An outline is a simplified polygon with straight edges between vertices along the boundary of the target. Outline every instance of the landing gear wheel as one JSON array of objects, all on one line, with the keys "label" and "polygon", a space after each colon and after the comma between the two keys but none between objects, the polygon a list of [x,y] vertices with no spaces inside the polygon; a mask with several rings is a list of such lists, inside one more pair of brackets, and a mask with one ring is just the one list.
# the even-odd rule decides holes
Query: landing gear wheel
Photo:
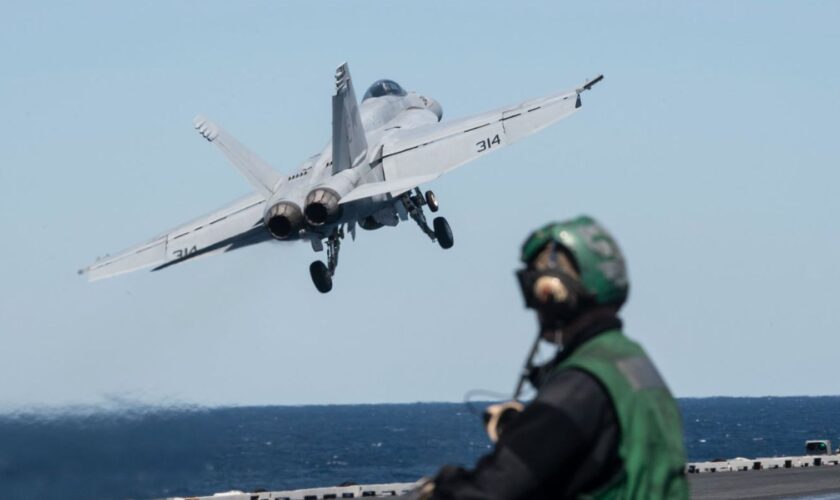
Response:
[{"label": "landing gear wheel", "polygon": [[434,219],[433,224],[435,236],[441,248],[448,249],[452,247],[454,243],[454,239],[452,231],[447,221],[444,217],[438,217]]},{"label": "landing gear wheel", "polygon": [[436,196],[433,191],[430,190],[425,192],[425,200],[431,212],[437,212],[439,209],[439,202]]},{"label": "landing gear wheel", "polygon": [[332,288],[332,276],[326,264],[321,261],[315,261],[310,266],[310,273],[313,283],[320,293],[328,293]]}]

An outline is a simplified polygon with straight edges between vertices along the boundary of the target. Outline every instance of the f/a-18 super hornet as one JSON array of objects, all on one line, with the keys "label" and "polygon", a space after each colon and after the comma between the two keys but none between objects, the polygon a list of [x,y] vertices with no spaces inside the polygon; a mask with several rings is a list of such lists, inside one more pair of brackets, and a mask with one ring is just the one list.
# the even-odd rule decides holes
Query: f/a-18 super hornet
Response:
[{"label": "f/a-18 super hornet", "polygon": [[423,208],[438,212],[438,200],[432,191],[421,192],[420,187],[457,167],[521,139],[575,112],[581,105],[581,95],[604,77],[600,75],[574,90],[554,94],[466,118],[441,122],[442,108],[436,100],[414,92],[407,92],[393,80],[380,80],[372,84],[358,104],[347,64],[337,67],[332,105],[332,141],[320,152],[304,161],[294,172],[283,176],[216,124],[199,115],[193,123],[203,138],[216,145],[253,187],[254,192],[214,212],[177,227],[144,244],[133,247],[113,256],[105,256],[80,272],[95,280],[149,267],[157,270],[203,255],[225,252],[271,239],[307,241],[317,253],[326,249],[326,262],[316,261],[310,265],[310,274],[317,289],[324,294],[331,290],[341,242],[348,232],[354,240],[357,228],[373,230],[411,218],[431,240],[446,250],[454,244],[453,234],[445,218],[437,216],[429,227]]}]

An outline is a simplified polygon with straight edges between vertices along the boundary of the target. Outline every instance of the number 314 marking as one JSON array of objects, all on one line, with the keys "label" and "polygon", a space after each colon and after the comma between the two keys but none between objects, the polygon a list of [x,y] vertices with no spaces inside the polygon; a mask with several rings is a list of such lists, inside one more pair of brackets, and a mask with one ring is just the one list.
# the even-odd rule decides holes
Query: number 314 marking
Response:
[{"label": "number 314 marking", "polygon": [[491,138],[484,139],[476,143],[477,148],[478,146],[477,152],[481,153],[491,148],[495,145],[500,145],[501,143],[500,138],[498,134],[497,134]]},{"label": "number 314 marking", "polygon": [[192,248],[177,249],[173,252],[176,259],[179,259],[187,256],[193,253],[197,252],[197,246],[190,247]]}]

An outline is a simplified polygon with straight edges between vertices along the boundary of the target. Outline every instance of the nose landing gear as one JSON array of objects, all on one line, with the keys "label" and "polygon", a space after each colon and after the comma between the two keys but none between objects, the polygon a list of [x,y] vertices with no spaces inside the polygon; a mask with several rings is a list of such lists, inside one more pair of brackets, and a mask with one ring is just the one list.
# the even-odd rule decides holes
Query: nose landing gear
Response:
[{"label": "nose landing gear", "polygon": [[437,212],[439,209],[439,203],[435,194],[431,191],[427,191],[424,197],[419,188],[416,188],[413,195],[406,193],[402,195],[400,199],[408,214],[431,240],[436,242],[444,249],[450,249],[454,244],[454,236],[447,220],[443,217],[436,217],[433,221],[433,229],[429,227],[425,216],[422,209],[423,205],[428,205],[431,212]]},{"label": "nose landing gear", "polygon": [[452,247],[454,243],[454,238],[453,233],[447,220],[443,217],[436,217],[433,221],[434,232],[438,243],[442,249],[448,249]]},{"label": "nose landing gear", "polygon": [[425,200],[431,212],[436,213],[439,209],[439,203],[437,197],[433,191],[430,190],[425,192]]}]

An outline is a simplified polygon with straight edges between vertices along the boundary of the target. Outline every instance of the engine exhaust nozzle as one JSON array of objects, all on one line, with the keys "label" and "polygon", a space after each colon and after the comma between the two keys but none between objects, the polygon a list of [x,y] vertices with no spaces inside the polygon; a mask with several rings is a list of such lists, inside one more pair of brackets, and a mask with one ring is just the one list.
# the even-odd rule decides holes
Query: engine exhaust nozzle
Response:
[{"label": "engine exhaust nozzle", "polygon": [[274,238],[282,240],[286,239],[301,229],[303,222],[303,215],[300,208],[296,204],[289,202],[279,202],[271,207],[265,214],[264,221],[269,231]]},{"label": "engine exhaust nozzle", "polygon": [[327,188],[317,188],[307,195],[304,214],[308,223],[314,226],[319,226],[336,220],[340,216],[339,194],[334,190]]}]

